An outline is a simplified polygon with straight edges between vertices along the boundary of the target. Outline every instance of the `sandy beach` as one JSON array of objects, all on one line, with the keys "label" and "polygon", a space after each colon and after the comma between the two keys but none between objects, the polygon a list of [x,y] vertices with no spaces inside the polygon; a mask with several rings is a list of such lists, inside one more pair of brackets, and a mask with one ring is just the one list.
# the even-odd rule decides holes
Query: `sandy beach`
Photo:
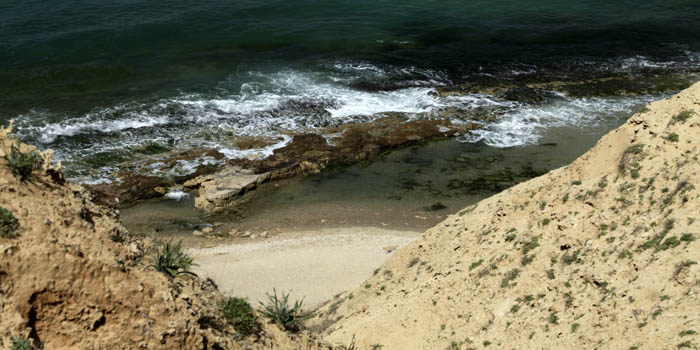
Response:
[{"label": "sandy beach", "polygon": [[246,298],[255,306],[259,301],[266,301],[266,293],[271,293],[276,288],[278,292],[291,292],[291,299],[304,298],[305,309],[317,306],[341,292],[358,287],[361,282],[365,280],[392,255],[395,250],[409,243],[419,236],[420,232],[388,230],[371,227],[348,227],[286,233],[267,240],[190,250],[199,265],[194,271],[203,278],[211,278],[224,294]]}]

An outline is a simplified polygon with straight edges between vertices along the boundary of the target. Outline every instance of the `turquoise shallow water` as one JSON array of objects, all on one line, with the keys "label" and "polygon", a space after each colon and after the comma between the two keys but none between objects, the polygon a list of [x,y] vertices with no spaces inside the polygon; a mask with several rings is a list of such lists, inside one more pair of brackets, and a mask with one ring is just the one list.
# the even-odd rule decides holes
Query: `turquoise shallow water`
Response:
[{"label": "turquoise shallow water", "polygon": [[[223,148],[220,135],[274,135],[281,130],[300,129],[369,119],[372,114],[387,111],[427,113],[447,106],[469,108],[493,104],[489,98],[473,95],[458,101],[434,98],[433,89],[468,82],[478,76],[507,80],[521,75],[568,77],[573,72],[672,72],[700,69],[700,2],[695,0],[653,1],[442,1],[183,1],[29,1],[7,0],[0,3],[0,122],[16,118],[19,138],[46,148],[54,148],[74,179],[97,182],[113,170],[116,163],[130,157],[130,149],[150,141],[181,148]],[[485,141],[497,147],[530,144],[540,139],[532,128],[565,122],[576,126],[626,110],[658,96],[649,95],[636,100],[559,100],[543,108],[509,105],[512,114]]]}]

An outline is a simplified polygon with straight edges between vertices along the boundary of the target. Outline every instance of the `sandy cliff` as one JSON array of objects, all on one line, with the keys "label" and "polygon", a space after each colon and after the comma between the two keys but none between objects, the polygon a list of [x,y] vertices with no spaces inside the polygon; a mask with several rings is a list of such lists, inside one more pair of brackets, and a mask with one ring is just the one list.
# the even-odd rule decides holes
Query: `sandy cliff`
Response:
[{"label": "sandy cliff", "polygon": [[50,153],[43,154],[44,166],[22,180],[11,172],[4,157],[13,145],[19,145],[19,152],[35,151],[33,147],[15,143],[3,129],[0,137],[0,206],[10,211],[14,219],[8,221],[3,210],[3,227],[13,226],[0,234],[0,349],[9,348],[13,337],[28,339],[36,348],[55,349],[217,349],[271,348],[290,349],[313,348],[317,344],[304,335],[291,339],[273,325],[264,324],[265,331],[258,340],[237,338],[236,332],[222,317],[217,305],[222,297],[213,282],[188,275],[170,278],[151,268],[153,243],[132,236],[120,225],[115,211],[93,204],[84,188],[63,181],[59,171],[50,168]]},{"label": "sandy cliff", "polygon": [[324,330],[328,339],[348,344],[354,336],[359,348],[406,349],[522,349],[596,348],[601,349],[668,349],[700,346],[700,191],[700,83],[667,100],[655,102],[601,139],[596,146],[570,165],[516,186],[453,215],[398,252],[366,283],[326,304],[315,325]]}]

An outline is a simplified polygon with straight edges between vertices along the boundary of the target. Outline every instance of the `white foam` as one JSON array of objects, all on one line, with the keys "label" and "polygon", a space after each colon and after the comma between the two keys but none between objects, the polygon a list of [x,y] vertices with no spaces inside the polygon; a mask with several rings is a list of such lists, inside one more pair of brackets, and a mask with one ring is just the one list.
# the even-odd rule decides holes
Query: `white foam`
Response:
[{"label": "white foam", "polygon": [[571,98],[561,99],[544,105],[526,106],[512,110],[506,113],[497,121],[485,124],[483,128],[472,131],[470,135],[464,135],[457,139],[461,142],[475,142],[482,141],[490,146],[499,147],[511,147],[537,143],[548,128],[565,127],[572,127],[581,128],[597,126],[607,118],[619,114],[628,114],[632,112],[634,107],[659,99],[661,96],[645,96],[604,98]]},{"label": "white foam", "polygon": [[263,159],[272,155],[275,150],[285,147],[291,142],[292,138],[291,136],[281,134],[276,136],[282,138],[282,141],[262,148],[255,149],[241,150],[239,148],[220,145],[217,150],[229,159],[239,159],[243,158],[252,159]]},{"label": "white foam", "polygon": [[[50,123],[40,127],[35,128],[41,142],[50,143],[60,136],[73,136],[81,133],[96,132],[115,132],[130,129],[135,129],[166,124],[169,122],[169,118],[165,116],[157,116],[149,115],[144,111],[138,116],[116,120],[99,120],[100,116],[92,113],[84,117],[67,119],[57,123]],[[102,111],[102,114],[107,111]]]},{"label": "white foam", "polygon": [[189,197],[189,194],[185,192],[181,188],[177,187],[179,188],[168,189],[170,190],[165,195],[166,198],[171,199],[178,201],[179,201],[185,198]]},{"label": "white foam", "polygon": [[[69,116],[58,122],[46,123],[62,117],[46,112],[32,112],[20,117],[17,124],[19,134],[23,139],[56,149],[56,160],[69,164],[90,154],[123,150],[141,144],[147,139],[161,143],[167,142],[177,149],[206,148],[218,149],[227,158],[263,158],[272,155],[275,150],[288,145],[292,138],[284,132],[305,130],[351,122],[366,122],[378,117],[383,112],[402,112],[413,118],[438,117],[438,111],[451,106],[462,110],[495,106],[502,115],[497,121],[485,123],[484,128],[460,137],[461,142],[484,142],[497,148],[537,143],[545,129],[552,127],[595,125],[602,116],[620,112],[629,112],[632,107],[659,96],[601,99],[571,99],[559,94],[559,99],[543,105],[532,106],[510,101],[503,101],[486,94],[471,94],[440,97],[433,86],[449,84],[449,80],[440,72],[412,67],[384,67],[362,62],[340,62],[327,67],[331,72],[320,73],[286,70],[270,74],[250,71],[238,91],[216,95],[186,94],[153,102],[129,103],[94,110],[83,115]],[[350,81],[357,78],[390,79],[396,76],[411,79],[402,82],[433,87],[417,87],[375,92],[356,90],[336,81]],[[160,176],[180,176],[193,173],[201,164],[210,164],[216,160],[203,158],[190,161],[180,161],[171,169],[164,169],[163,164],[156,163],[141,171]],[[261,136],[280,137],[282,141],[260,149],[241,150],[228,144],[229,139],[241,136]],[[103,132],[114,133],[109,138],[92,137],[89,144],[79,143],[70,147],[55,141],[60,137]],[[110,182],[115,166],[107,166],[81,175],[80,182]],[[326,106],[326,112],[315,115],[289,108],[289,100]],[[642,56],[629,58],[628,66],[653,66],[658,64]],[[700,61],[700,54],[687,52],[689,59]],[[469,122],[455,114],[453,122]]]}]

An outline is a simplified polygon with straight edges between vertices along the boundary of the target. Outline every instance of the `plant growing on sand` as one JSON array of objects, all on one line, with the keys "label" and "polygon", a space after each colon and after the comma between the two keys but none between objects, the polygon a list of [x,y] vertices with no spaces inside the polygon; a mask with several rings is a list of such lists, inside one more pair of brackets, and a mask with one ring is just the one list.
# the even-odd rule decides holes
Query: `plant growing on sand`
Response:
[{"label": "plant growing on sand", "polygon": [[294,332],[300,331],[302,322],[313,316],[312,313],[304,315],[301,314],[303,299],[295,301],[290,307],[289,300],[290,293],[285,294],[281,292],[281,296],[278,296],[276,290],[273,289],[273,295],[267,294],[269,304],[260,303],[262,307],[261,313],[265,316],[282,327],[285,331]]},{"label": "plant growing on sand", "polygon": [[0,237],[7,238],[15,238],[15,232],[19,227],[19,223],[10,210],[0,207]]},{"label": "plant growing on sand", "polygon": [[245,335],[255,334],[259,331],[259,326],[257,322],[251,306],[244,298],[230,297],[218,305],[225,318],[240,334]]},{"label": "plant growing on sand", "polygon": [[7,151],[3,158],[4,158],[11,172],[11,173],[22,181],[29,179],[33,177],[33,171],[36,170],[41,169],[42,160],[39,154],[33,151],[21,152],[16,145],[12,144],[9,149],[9,154]]},{"label": "plant growing on sand", "polygon": [[638,176],[634,176],[636,172],[638,174],[640,166],[634,161],[638,156],[643,154],[644,144],[636,144],[629,147],[624,151],[618,167],[620,172],[625,175],[628,168],[630,168],[634,179],[638,177]]},{"label": "plant growing on sand", "polygon": [[161,272],[170,277],[175,277],[180,274],[195,274],[188,270],[193,266],[197,266],[193,262],[194,259],[187,254],[182,249],[182,241],[180,241],[176,244],[174,244],[170,241],[166,242],[158,241],[156,244],[156,254],[154,264],[152,265],[157,271]]},{"label": "plant growing on sand", "polygon": [[10,341],[11,341],[11,343],[10,350],[31,350],[32,348],[31,344],[30,343],[27,339],[20,337],[12,337]]},{"label": "plant growing on sand", "polygon": [[685,123],[689,118],[695,114],[696,113],[692,110],[685,110],[673,116],[669,124],[670,125],[672,125],[678,122]]}]

